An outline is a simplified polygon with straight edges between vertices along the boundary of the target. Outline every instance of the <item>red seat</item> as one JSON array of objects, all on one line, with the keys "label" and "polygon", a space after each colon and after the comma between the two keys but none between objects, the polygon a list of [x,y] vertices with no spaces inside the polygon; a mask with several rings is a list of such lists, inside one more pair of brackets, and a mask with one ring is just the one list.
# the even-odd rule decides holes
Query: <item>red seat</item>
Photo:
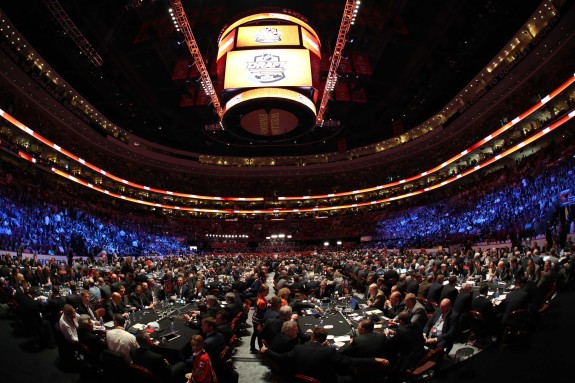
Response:
[{"label": "red seat", "polygon": [[322,383],[321,381],[312,377],[306,375],[300,374],[295,374],[294,377],[295,382],[304,383]]},{"label": "red seat", "polygon": [[406,370],[405,377],[405,381],[409,382],[419,380],[426,378],[430,378],[434,375],[436,367],[443,358],[445,352],[443,348],[438,347],[428,352],[412,369]]}]

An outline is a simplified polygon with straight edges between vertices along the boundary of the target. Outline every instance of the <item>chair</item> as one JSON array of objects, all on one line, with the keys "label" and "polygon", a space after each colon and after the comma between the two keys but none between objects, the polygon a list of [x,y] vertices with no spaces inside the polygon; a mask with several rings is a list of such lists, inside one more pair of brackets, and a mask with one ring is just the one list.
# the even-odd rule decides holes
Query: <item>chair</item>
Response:
[{"label": "chair", "polygon": [[443,358],[445,354],[445,350],[441,347],[437,347],[427,353],[413,368],[406,370],[404,378],[405,382],[410,382],[417,381],[425,379],[429,379],[434,376],[436,367]]},{"label": "chair", "polygon": [[102,368],[104,376],[104,380],[110,382],[114,382],[123,383],[130,378],[130,369],[129,364],[126,360],[124,356],[120,353],[105,349],[100,355],[100,361]]},{"label": "chair", "polygon": [[503,332],[502,345],[506,346],[517,341],[521,341],[525,340],[528,333],[528,311],[524,309],[520,309],[512,312],[508,317],[503,325]]},{"label": "chair", "polygon": [[321,381],[312,377],[306,375],[300,374],[295,374],[293,377],[295,382],[298,383],[322,383]]},{"label": "chair", "polygon": [[428,314],[433,314],[435,310],[438,306],[436,302],[429,301],[428,299],[421,297],[416,299],[418,300],[417,301],[424,306]]},{"label": "chair", "polygon": [[131,363],[127,366],[129,366],[129,373],[130,377],[139,383],[163,383],[163,381],[146,368],[135,363]]},{"label": "chair", "polygon": [[475,310],[471,310],[467,313],[469,314],[469,318],[470,334],[467,342],[470,343],[479,348],[481,348],[488,339],[490,332],[489,326],[481,312]]},{"label": "chair", "polygon": [[99,318],[104,318],[106,313],[106,309],[103,307],[101,307],[95,310],[95,314],[96,318],[101,319]]}]

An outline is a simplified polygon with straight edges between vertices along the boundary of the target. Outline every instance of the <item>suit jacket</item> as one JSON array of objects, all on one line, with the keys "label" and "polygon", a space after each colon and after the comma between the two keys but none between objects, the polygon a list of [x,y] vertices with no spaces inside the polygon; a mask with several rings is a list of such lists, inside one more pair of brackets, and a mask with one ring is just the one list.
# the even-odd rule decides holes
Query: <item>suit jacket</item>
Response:
[{"label": "suit jacket", "polygon": [[527,292],[522,289],[515,289],[508,293],[505,299],[502,303],[504,306],[504,312],[502,320],[502,324],[506,324],[508,318],[511,313],[516,310],[523,309],[527,309],[529,302],[529,297]]},{"label": "suit jacket", "polygon": [[331,291],[327,286],[326,289],[322,291],[321,288],[318,288],[314,291],[312,297],[318,299],[329,298],[331,294]]},{"label": "suit jacket", "polygon": [[418,328],[416,324],[410,323],[406,325],[400,325],[395,331],[395,335],[390,340],[392,349],[395,353],[397,361],[396,363],[397,371],[402,372],[411,367],[425,355],[426,351],[424,347],[425,342],[420,328]]},{"label": "suit jacket", "polygon": [[472,300],[471,309],[477,311],[481,313],[489,329],[492,331],[495,329],[496,319],[494,307],[492,302],[485,296],[480,295]]},{"label": "suit jacket", "polygon": [[89,315],[92,320],[96,320],[96,318],[95,314],[92,309],[88,306],[86,306],[82,303],[80,303],[76,310],[78,314],[83,315],[81,314]]},{"label": "suit jacket", "polygon": [[386,298],[385,294],[380,290],[378,289],[375,297],[369,296],[367,300],[367,301],[371,306],[369,307],[373,307],[383,311],[384,306]]},{"label": "suit jacket", "polygon": [[427,299],[433,302],[439,303],[440,301],[441,292],[444,287],[442,283],[434,282],[430,287],[428,292]]},{"label": "suit jacket", "polygon": [[432,284],[431,282],[423,281],[423,282],[419,284],[417,294],[416,294],[418,298],[427,298],[429,290]]},{"label": "suit jacket", "polygon": [[472,299],[472,292],[463,291],[458,294],[454,304],[453,305],[453,310],[457,312],[462,314],[467,313],[470,309],[471,311],[473,297]]},{"label": "suit jacket", "polygon": [[188,287],[186,284],[178,285],[177,283],[173,285],[172,294],[172,295],[176,295],[179,299],[180,298],[186,299],[188,296]]},{"label": "suit jacket", "polygon": [[162,381],[166,383],[170,381],[171,368],[167,361],[161,355],[156,353],[148,348],[139,347],[139,348],[130,350],[130,354],[132,361],[136,364],[146,368],[152,372],[155,376],[159,377]]},{"label": "suit jacket", "polygon": [[126,306],[121,302],[117,305],[115,305],[111,300],[106,302],[103,306],[105,309],[106,314],[105,315],[105,321],[110,321],[113,319],[113,315],[117,313],[123,314],[124,313],[128,312],[128,310]]},{"label": "suit jacket", "polygon": [[358,335],[349,343],[340,348],[338,352],[350,357],[373,357],[390,358],[390,351],[386,335],[382,333],[372,332]]},{"label": "suit jacket", "polygon": [[288,338],[284,333],[278,333],[269,344],[269,349],[279,354],[282,354],[291,351],[299,343],[298,338],[292,339]]},{"label": "suit jacket", "polygon": [[408,284],[406,289],[406,293],[412,293],[416,295],[417,297],[419,290],[419,286],[420,284],[414,279],[412,279],[409,284]]},{"label": "suit jacket", "polygon": [[148,300],[148,297],[144,294],[143,293],[138,296],[137,294],[133,293],[132,293],[129,298],[130,304],[136,308],[136,309],[140,310],[144,309],[144,307],[148,306],[152,303]]},{"label": "suit jacket", "polygon": [[441,303],[442,300],[446,298],[450,300],[451,304],[454,305],[456,299],[459,293],[455,286],[450,284],[446,284],[443,288],[440,295],[439,300],[437,303]]},{"label": "suit jacket", "polygon": [[416,324],[420,329],[423,329],[427,321],[427,312],[425,308],[421,303],[417,302],[416,302],[412,309],[407,311],[410,311],[411,315],[412,315],[411,322],[412,323]]},{"label": "suit jacket", "polygon": [[[459,314],[452,309],[448,312],[444,318],[444,322],[441,334],[437,335],[436,338],[438,339],[437,346],[445,348],[449,351],[452,347],[458,328]],[[433,315],[428,321],[423,329],[423,333],[429,337],[431,336],[430,331],[437,322],[441,316],[441,309],[438,307],[433,314]]]},{"label": "suit jacket", "polygon": [[261,330],[260,334],[260,338],[265,340],[269,345],[277,335],[281,333],[281,329],[285,321],[279,317],[269,321],[265,323]]},{"label": "suit jacket", "polygon": [[207,288],[202,287],[201,289],[196,289],[195,287],[193,288],[188,289],[187,298],[189,300],[199,299],[204,298],[209,294]]},{"label": "suit jacket", "polygon": [[322,382],[337,382],[337,374],[347,374],[351,369],[353,360],[336,351],[334,348],[323,346],[316,342],[308,342],[308,343],[297,345],[290,351],[283,354],[279,354],[269,349],[266,353],[272,360],[286,366],[292,374],[303,374],[319,380]]}]

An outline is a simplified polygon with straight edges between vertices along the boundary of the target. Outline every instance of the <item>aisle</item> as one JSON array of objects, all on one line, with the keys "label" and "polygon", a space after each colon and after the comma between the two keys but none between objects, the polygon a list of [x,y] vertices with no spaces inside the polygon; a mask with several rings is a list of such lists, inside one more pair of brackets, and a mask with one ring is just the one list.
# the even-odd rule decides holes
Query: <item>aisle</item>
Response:
[{"label": "aisle", "polygon": [[[252,326],[251,317],[254,311],[253,307],[250,311],[247,323],[249,327],[242,333],[241,340],[238,342],[235,354],[233,356],[234,365],[239,373],[239,383],[247,383],[272,382],[270,370],[264,362],[264,359],[258,354],[250,354],[250,340],[252,333]],[[273,282],[274,272],[272,272],[267,275],[267,284],[270,288],[269,298],[275,294],[273,287]]]}]

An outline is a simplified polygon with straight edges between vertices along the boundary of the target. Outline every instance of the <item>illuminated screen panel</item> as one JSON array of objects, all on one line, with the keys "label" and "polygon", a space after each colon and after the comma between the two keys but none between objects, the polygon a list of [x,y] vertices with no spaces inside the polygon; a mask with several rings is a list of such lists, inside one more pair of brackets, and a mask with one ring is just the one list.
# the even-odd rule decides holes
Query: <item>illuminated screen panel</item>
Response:
[{"label": "illuminated screen panel", "polygon": [[319,40],[309,32],[306,29],[302,28],[302,36],[303,46],[305,47],[314,53],[321,59],[321,48],[319,42]]},{"label": "illuminated screen panel", "polygon": [[270,98],[278,98],[299,103],[306,107],[315,115],[316,113],[316,108],[312,101],[303,95],[291,90],[271,88],[264,88],[262,89],[254,89],[239,94],[235,96],[226,103],[225,112],[237,105],[243,102],[246,102],[252,100]]},{"label": "illuminated screen panel", "polygon": [[281,46],[287,46],[300,45],[300,42],[298,26],[294,25],[278,25],[266,26],[262,25],[260,26],[250,26],[238,28],[237,47],[256,47]]},{"label": "illuminated screen panel", "polygon": [[234,48],[235,37],[236,35],[236,30],[234,30],[228,34],[222,41],[219,45],[219,47],[217,56],[217,60],[219,60],[223,55],[229,51]]},{"label": "illuminated screen panel", "polygon": [[[315,38],[319,40],[319,36],[315,33],[309,24],[302,20],[296,17],[289,15],[278,13],[260,13],[251,15],[238,20],[226,27],[221,36],[225,36],[232,30],[239,26],[250,22],[271,19],[276,19],[283,20],[299,25],[308,30],[313,34]],[[221,44],[222,39],[221,37],[219,43]]]},{"label": "illuminated screen panel", "polygon": [[244,115],[240,120],[240,124],[243,129],[252,134],[260,136],[276,136],[286,134],[294,130],[298,125],[299,121],[297,116],[287,110],[277,109],[271,109],[267,110],[263,109],[257,109]]},{"label": "illuminated screen panel", "polygon": [[227,53],[224,87],[224,89],[233,89],[255,87],[284,87],[288,86],[299,87],[311,87],[312,83],[311,66],[309,52],[307,49],[269,49],[265,50],[234,51]]}]

